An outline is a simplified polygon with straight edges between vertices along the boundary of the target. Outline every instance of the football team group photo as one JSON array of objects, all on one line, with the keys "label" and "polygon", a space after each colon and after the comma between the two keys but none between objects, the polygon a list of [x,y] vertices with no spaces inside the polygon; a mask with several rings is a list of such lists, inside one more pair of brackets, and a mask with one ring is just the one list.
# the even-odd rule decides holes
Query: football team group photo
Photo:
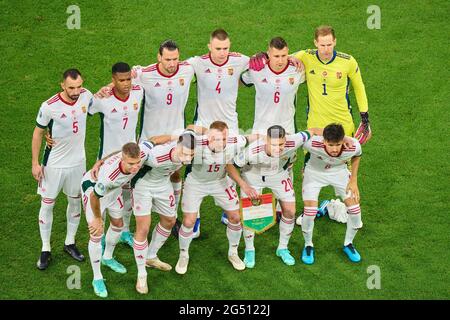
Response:
[{"label": "football team group photo", "polygon": [[[18,16],[19,8],[10,4],[8,33],[36,39],[22,44],[24,55],[14,57],[18,70],[16,88],[8,84],[7,104],[22,104],[22,116],[7,109],[2,149],[12,151],[6,163],[4,194],[4,256],[6,260],[4,299],[389,299],[449,299],[448,273],[441,261],[449,258],[442,250],[449,220],[443,214],[449,205],[444,193],[450,182],[441,175],[450,167],[444,156],[429,158],[435,147],[425,142],[444,132],[440,128],[449,111],[436,115],[431,110],[442,105],[440,93],[425,101],[426,77],[449,48],[427,61],[421,60],[422,49],[409,47],[412,21],[400,12],[413,6],[388,4],[363,5],[356,1],[351,8],[339,2],[332,5],[263,2],[256,8],[244,1],[224,9],[219,3],[191,4],[158,2],[147,4],[113,2],[117,8],[83,2],[79,4],[42,4],[27,22]],[[7,47],[8,36],[3,41],[8,56],[13,57],[21,45]],[[426,5],[415,21],[434,15]],[[25,99],[13,103],[14,92],[21,92]],[[438,22],[432,19],[426,30],[435,29]],[[449,143],[441,139],[440,148],[448,151]]]}]

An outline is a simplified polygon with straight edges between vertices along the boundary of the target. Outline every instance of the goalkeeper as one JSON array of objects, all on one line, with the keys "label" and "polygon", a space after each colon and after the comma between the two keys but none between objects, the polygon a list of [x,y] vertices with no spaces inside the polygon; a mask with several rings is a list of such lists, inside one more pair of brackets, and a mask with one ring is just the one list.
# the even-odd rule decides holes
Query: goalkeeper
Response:
[{"label": "goalkeeper", "polygon": [[[362,145],[371,138],[371,130],[369,122],[368,105],[365,89],[357,62],[352,56],[334,50],[336,43],[335,31],[329,26],[320,26],[315,31],[315,38],[314,43],[317,49],[310,49],[299,51],[293,55],[304,64],[308,91],[307,128],[323,128],[332,123],[339,123],[343,125],[346,136],[355,136]],[[353,88],[360,113],[361,120],[356,133],[352,115],[349,97],[349,88],[350,82]],[[258,54],[250,60],[249,68],[258,71],[266,62],[263,54]]]}]

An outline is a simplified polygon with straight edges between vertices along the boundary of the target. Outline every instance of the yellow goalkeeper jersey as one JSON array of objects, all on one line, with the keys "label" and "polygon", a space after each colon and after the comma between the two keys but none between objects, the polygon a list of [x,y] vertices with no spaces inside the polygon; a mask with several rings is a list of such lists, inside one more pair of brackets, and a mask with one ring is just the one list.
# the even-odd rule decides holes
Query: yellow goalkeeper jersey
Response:
[{"label": "yellow goalkeeper jersey", "polygon": [[317,127],[322,128],[331,123],[341,123],[344,127],[346,135],[353,135],[355,130],[350,110],[349,89],[350,81],[354,90],[358,106],[360,112],[368,112],[368,104],[365,89],[357,62],[353,57],[344,53],[334,51],[333,57],[329,62],[325,63],[320,60],[316,49],[301,50],[293,56],[302,61],[305,66],[305,72],[308,91],[308,103],[307,126],[309,128]]}]

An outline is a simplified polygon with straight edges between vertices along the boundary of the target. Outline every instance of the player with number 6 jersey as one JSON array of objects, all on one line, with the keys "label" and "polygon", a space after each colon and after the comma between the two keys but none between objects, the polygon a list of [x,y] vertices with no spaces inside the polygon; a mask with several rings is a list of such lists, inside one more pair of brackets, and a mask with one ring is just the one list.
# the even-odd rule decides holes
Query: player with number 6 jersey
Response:
[{"label": "player with number 6 jersey", "polygon": [[277,37],[270,41],[268,51],[269,61],[261,71],[249,70],[242,74],[241,79],[242,83],[247,86],[255,86],[256,93],[255,100],[255,114],[253,128],[253,132],[264,134],[268,128],[274,125],[279,125],[283,127],[289,135],[296,132],[295,118],[296,98],[299,85],[305,81],[304,73],[299,73],[294,65],[288,59],[288,54],[289,50],[287,44],[284,39]]}]

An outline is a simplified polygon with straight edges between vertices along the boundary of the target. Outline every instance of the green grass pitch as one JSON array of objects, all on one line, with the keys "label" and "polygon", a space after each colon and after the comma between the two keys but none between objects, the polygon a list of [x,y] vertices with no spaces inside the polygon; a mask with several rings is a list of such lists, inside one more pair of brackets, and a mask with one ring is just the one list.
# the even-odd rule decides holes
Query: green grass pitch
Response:
[{"label": "green grass pitch", "polygon": [[[311,266],[303,265],[299,259],[303,245],[301,230],[296,226],[289,246],[297,261],[296,266],[286,267],[275,254],[278,238],[278,226],[255,238],[256,268],[242,272],[234,271],[226,258],[228,244],[220,217],[221,212],[209,197],[202,205],[202,236],[191,244],[189,272],[185,275],[149,270],[149,294],[141,297],[134,288],[137,271],[131,249],[119,244],[114,255],[129,269],[127,275],[119,275],[103,268],[110,299],[449,299],[450,226],[449,217],[450,164],[449,95],[449,27],[447,21],[450,5],[449,1],[342,1],[326,2],[308,1],[116,1],[24,1],[1,0],[0,43],[2,55],[0,85],[1,113],[0,254],[0,299],[96,299],[91,286],[92,274],[89,262],[77,263],[63,252],[66,199],[61,194],[55,206],[52,239],[53,260],[48,270],[41,272],[35,266],[41,247],[37,220],[40,202],[31,173],[31,138],[38,109],[42,102],[58,91],[62,70],[75,66],[85,75],[85,87],[94,92],[110,81],[110,66],[117,61],[125,61],[132,65],[146,65],[155,62],[158,44],[166,38],[174,38],[180,46],[182,59],[206,53],[210,32],[217,27],[224,27],[231,36],[232,50],[249,55],[265,49],[270,38],[280,35],[286,39],[292,52],[313,46],[313,29],[320,24],[331,24],[337,31],[337,50],[353,55],[359,63],[366,88],[374,137],[364,148],[359,177],[364,227],[358,234],[355,242],[363,258],[360,264],[351,264],[341,251],[346,226],[322,218],[316,221],[315,231],[316,263]],[[238,103],[239,121],[244,130],[250,128],[253,120],[254,89],[240,88]],[[98,146],[99,118],[88,119],[86,146],[88,167],[94,163]],[[70,30],[66,28],[67,6],[77,4],[81,11],[81,30]],[[160,257],[175,266],[178,256],[178,242],[171,236],[160,252]],[[367,6],[375,4],[381,8],[381,30],[367,29]],[[81,267],[81,289],[67,290],[67,268],[73,264]],[[306,85],[299,88],[296,122],[299,128],[305,128]],[[367,289],[368,266],[379,266],[381,273],[381,289]],[[87,257],[88,231],[83,214],[76,242]],[[302,159],[295,166],[298,211],[302,209],[300,170]],[[193,83],[187,109],[187,120],[192,121],[196,96]],[[334,196],[330,188],[322,192],[322,200]],[[359,120],[355,98],[350,94],[355,116]],[[242,239],[239,252],[243,255],[244,246]]]}]

